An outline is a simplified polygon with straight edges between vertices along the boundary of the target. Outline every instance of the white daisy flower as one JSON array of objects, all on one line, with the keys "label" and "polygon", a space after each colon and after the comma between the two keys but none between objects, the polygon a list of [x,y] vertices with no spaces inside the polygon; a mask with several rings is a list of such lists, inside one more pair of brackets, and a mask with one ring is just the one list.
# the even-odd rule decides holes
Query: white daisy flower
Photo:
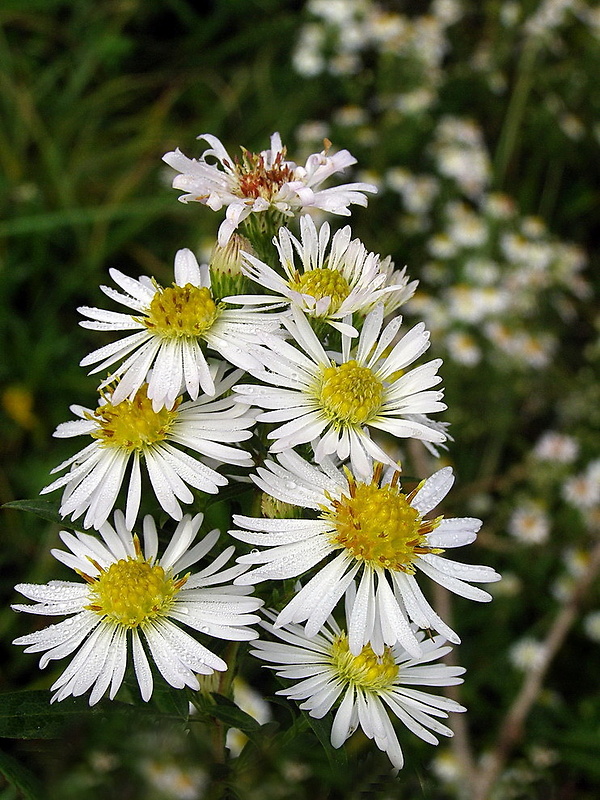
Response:
[{"label": "white daisy flower", "polygon": [[510,534],[517,539],[525,544],[540,544],[546,542],[549,537],[551,526],[550,519],[548,515],[540,504],[534,501],[526,501],[514,509],[508,521],[507,527]]},{"label": "white daisy flower", "polygon": [[223,246],[237,227],[252,214],[272,210],[289,217],[311,207],[348,217],[350,204],[368,205],[364,192],[377,192],[376,186],[360,182],[347,184],[320,190],[321,184],[331,176],[356,163],[356,159],[345,149],[329,156],[328,151],[330,143],[325,139],[326,148],[321,152],[310,155],[303,167],[286,159],[286,151],[277,132],[271,136],[271,148],[256,155],[242,148],[242,158],[231,158],[218,138],[207,133],[198,137],[210,145],[199,160],[187,158],[179,149],[165,154],[163,160],[179,173],[173,180],[173,187],[186,192],[179,199],[183,202],[198,201],[217,211],[226,206],[226,219],[219,228],[218,243]]},{"label": "white daisy flower", "polygon": [[545,662],[547,658],[547,649],[545,645],[532,637],[524,637],[513,644],[509,649],[508,656],[510,661],[513,666],[525,672],[528,672],[533,669],[539,669]]},{"label": "white daisy flower", "polygon": [[225,298],[230,302],[257,305],[283,300],[301,309],[303,313],[315,320],[322,321],[351,336],[357,336],[357,330],[342,320],[355,312],[366,312],[391,295],[399,292],[406,298],[406,282],[394,282],[388,286],[389,258],[383,264],[377,254],[369,252],[358,239],[351,240],[351,227],[347,226],[336,232],[331,240],[329,223],[324,223],[318,231],[310,216],[302,216],[300,220],[300,240],[282,226],[274,240],[284,277],[254,255],[245,254],[243,271],[245,275],[275,295],[241,295]]},{"label": "white daisy flower", "polygon": [[[406,266],[401,269],[396,269],[395,265],[390,256],[386,256],[379,264],[379,269],[385,276],[385,285],[389,291],[381,298],[384,305],[384,316],[387,317],[396,312],[398,308],[404,304],[413,297],[419,282],[415,280],[409,282],[409,278]],[[365,314],[373,310],[379,301],[374,298],[360,311]]]},{"label": "white daisy flower", "polygon": [[148,382],[148,395],[156,411],[165,406],[170,409],[185,387],[192,399],[197,399],[201,388],[206,394],[215,394],[214,382],[205,355],[206,348],[211,349],[236,366],[246,369],[255,363],[250,352],[258,331],[274,331],[279,325],[276,317],[249,309],[229,309],[213,298],[208,267],[199,265],[190,249],[181,249],[175,255],[175,282],[172,287],[163,288],[151,279],[143,276],[135,280],[114,269],[110,270],[111,277],[123,292],[104,286],[100,287],[106,295],[130,309],[135,313],[122,313],[84,306],[78,311],[90,319],[79,323],[86,328],[107,331],[133,330],[137,332],[88,354],[81,362],[82,367],[97,364],[89,374],[99,373],[112,365],[122,362],[101,385],[101,389],[119,377],[119,383],[113,394],[113,401],[132,400],[143,383]]},{"label": "white daisy flower", "polygon": [[579,452],[579,444],[575,438],[555,431],[546,431],[540,438],[533,449],[533,456],[539,460],[554,462],[561,464],[570,464],[576,459]]},{"label": "white daisy flower", "polygon": [[[139,510],[142,484],[141,464],[144,460],[158,503],[169,515],[178,520],[183,517],[179,501],[190,504],[195,497],[189,487],[214,494],[229,481],[206,464],[183,451],[181,447],[188,448],[218,462],[248,467],[253,463],[250,455],[243,450],[224,443],[236,443],[249,439],[255,421],[247,406],[230,396],[217,400],[206,395],[197,400],[174,405],[173,409],[154,410],[147,395],[146,386],[142,386],[133,399],[115,402],[110,394],[103,395],[96,411],[75,404],[70,410],[81,419],[60,424],[53,435],[62,438],[88,434],[94,440],[77,454],[55,468],[53,473],[69,468],[68,473],[41,490],[43,494],[65,486],[59,514],[76,519],[86,512],[83,526],[99,528],[105,523],[116,502],[127,471],[131,467],[126,503],[127,526],[133,527]],[[238,369],[223,377],[224,365],[211,366],[216,393],[222,394],[228,391],[242,373]]]},{"label": "white daisy flower", "polygon": [[563,497],[568,503],[581,509],[590,509],[599,504],[600,504],[600,474],[595,474],[593,470],[571,476],[564,482],[561,492]]},{"label": "white daisy flower", "polygon": [[270,451],[280,452],[314,440],[315,457],[318,461],[335,452],[342,461],[350,457],[355,472],[369,471],[369,457],[394,465],[385,451],[371,439],[369,428],[401,437],[412,437],[435,443],[445,442],[445,432],[413,417],[446,409],[442,391],[428,391],[442,380],[436,373],[442,362],[439,358],[411,370],[404,370],[429,348],[429,333],[420,322],[392,346],[402,320],[397,316],[382,330],[384,308],[381,304],[365,318],[356,349],[351,351],[351,338],[342,333],[342,353],[327,353],[307,320],[298,309],[291,307],[292,320],[284,319],[285,326],[301,350],[268,334],[262,338],[266,346],[255,350],[256,357],[262,360],[266,369],[251,372],[258,379],[273,387],[240,384],[233,389],[248,402],[263,408],[275,410],[260,414],[257,419],[263,422],[284,423],[267,435],[275,440]]},{"label": "white daisy flower", "polygon": [[431,628],[456,644],[460,638],[438,617],[422,593],[415,576],[417,570],[454,593],[473,600],[489,601],[492,596],[468,582],[493,582],[501,578],[491,567],[459,563],[440,556],[447,549],[473,543],[482,521],[472,518],[425,518],[445,498],[454,481],[451,467],[444,467],[407,494],[402,490],[397,469],[384,477],[382,464],[375,466],[368,479],[356,478],[347,469],[342,472],[327,458],[319,467],[311,464],[292,451],[279,454],[278,463],[266,462],[253,480],[264,491],[282,502],[310,510],[300,519],[265,519],[234,515],[234,523],[238,528],[229,532],[237,539],[266,548],[239,557],[241,564],[260,565],[235,580],[240,585],[300,576],[324,562],[318,571],[277,616],[276,626],[306,621],[306,636],[316,635],[345,592],[352,591],[354,579],[359,578],[358,592],[348,621],[349,649],[356,656],[368,643],[379,656],[386,645],[393,646],[398,642],[415,657],[422,651],[408,620],[423,628]]},{"label": "white daisy flower", "polygon": [[207,675],[227,669],[227,664],[180,627],[179,623],[213,637],[229,640],[247,640],[255,638],[255,632],[247,627],[260,619],[253,613],[263,602],[247,596],[248,592],[226,584],[241,571],[238,565],[220,571],[235,550],[230,546],[208,566],[191,576],[187,569],[208,553],[219,537],[219,530],[213,530],[191,549],[204,515],[185,516],[178,525],[162,557],[158,558],[158,536],[153,517],[144,518],[143,547],[127,526],[122,512],[116,511],[113,526],[106,522],[100,529],[101,540],[90,534],[61,531],[61,537],[70,552],[52,550],[53,555],[84,578],[86,583],[54,580],[45,585],[19,584],[15,588],[35,605],[15,604],[12,609],[36,614],[69,616],[65,620],[16,639],[13,644],[28,646],[24,652],[43,652],[39,667],[44,668],[51,660],[63,658],[77,651],[71,663],[53,685],[53,701],[81,695],[91,689],[89,705],[97,703],[106,693],[113,699],[122,682],[128,659],[129,641],[133,652],[133,663],[142,698],[149,701],[154,687],[147,650],[165,680],[175,688],[200,688],[195,674]]},{"label": "white daisy flower", "polygon": [[414,632],[421,644],[422,656],[413,659],[400,645],[386,648],[378,655],[367,644],[357,655],[351,652],[347,636],[331,617],[321,633],[309,638],[299,626],[291,624],[277,630],[267,623],[260,623],[282,642],[256,640],[250,652],[263,661],[282,678],[294,681],[293,686],[276,692],[295,701],[314,718],[322,718],[333,708],[337,706],[331,729],[331,745],[340,748],[358,727],[387,755],[396,769],[402,768],[404,759],[390,716],[399,720],[411,731],[426,742],[437,745],[439,739],[434,735],[453,736],[453,731],[435,718],[448,718],[448,712],[461,712],[467,710],[454,700],[426,692],[414,686],[448,686],[462,683],[464,668],[430,663],[438,660],[451,650],[440,636],[427,640],[422,632]]}]

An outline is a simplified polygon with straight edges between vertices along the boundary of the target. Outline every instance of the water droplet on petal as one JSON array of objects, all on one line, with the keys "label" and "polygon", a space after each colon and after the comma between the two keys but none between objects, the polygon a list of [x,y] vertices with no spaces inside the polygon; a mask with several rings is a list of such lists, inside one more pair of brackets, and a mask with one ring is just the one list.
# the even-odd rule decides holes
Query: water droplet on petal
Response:
[{"label": "water droplet on petal", "polygon": [[292,490],[297,488],[297,483],[296,483],[292,481],[287,481],[285,484],[286,488],[290,489]]},{"label": "water droplet on petal", "polygon": [[203,626],[200,626],[200,631],[205,633],[209,633],[210,629],[209,626],[205,625],[201,625]]},{"label": "water droplet on petal", "polygon": [[255,548],[254,548],[249,552],[252,554],[256,554],[260,552],[259,549]]}]

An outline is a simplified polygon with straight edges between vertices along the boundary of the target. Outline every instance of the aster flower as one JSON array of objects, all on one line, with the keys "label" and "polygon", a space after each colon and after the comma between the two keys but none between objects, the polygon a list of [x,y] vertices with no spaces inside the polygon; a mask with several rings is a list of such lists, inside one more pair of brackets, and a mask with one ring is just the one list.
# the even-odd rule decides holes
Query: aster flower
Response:
[{"label": "aster flower", "polygon": [[398,642],[414,657],[422,652],[409,621],[421,628],[432,628],[455,644],[461,640],[436,614],[423,595],[416,578],[417,570],[456,594],[477,601],[489,601],[492,596],[468,582],[493,582],[501,577],[490,567],[458,563],[440,555],[447,549],[473,543],[482,522],[473,518],[426,517],[446,496],[454,481],[451,468],[444,467],[407,494],[402,490],[397,469],[384,476],[382,465],[375,465],[367,479],[355,477],[349,470],[341,471],[327,458],[317,467],[291,451],[278,455],[278,463],[266,462],[253,479],[260,488],[278,500],[305,509],[302,519],[265,519],[236,515],[231,535],[251,545],[266,548],[239,557],[240,564],[259,565],[235,580],[242,585],[268,580],[299,577],[320,564],[320,569],[279,613],[275,626],[306,621],[306,636],[315,636],[344,594],[352,590],[354,578],[359,577],[358,591],[348,621],[349,648],[357,656],[368,643],[379,656],[386,645],[393,646]]},{"label": "aster flower", "polygon": [[533,455],[537,460],[546,461],[562,464],[570,464],[575,460],[579,452],[579,444],[575,438],[553,431],[546,431],[537,442],[533,450]]},{"label": "aster flower", "polygon": [[353,469],[359,472],[369,469],[369,457],[394,465],[389,457],[371,438],[369,429],[380,430],[398,437],[412,437],[435,443],[446,441],[445,432],[413,417],[446,409],[441,401],[442,391],[428,391],[442,380],[436,373],[442,362],[438,358],[412,370],[404,370],[429,348],[429,334],[422,323],[409,330],[384,356],[399,331],[402,318],[396,317],[382,330],[383,308],[381,304],[365,318],[356,349],[351,351],[351,338],[342,333],[342,353],[327,353],[303,314],[294,307],[290,308],[293,320],[284,319],[284,324],[300,349],[269,335],[263,337],[266,346],[253,351],[267,368],[251,372],[256,378],[273,387],[240,384],[233,389],[247,401],[263,408],[276,410],[261,413],[257,418],[261,422],[285,423],[267,435],[275,440],[270,450],[277,453],[317,439],[314,455],[318,461],[335,452],[342,461],[350,457]]},{"label": "aster flower", "polygon": [[277,132],[271,136],[270,148],[256,155],[242,148],[242,159],[231,158],[218,138],[207,133],[198,137],[208,143],[209,147],[199,160],[187,158],[179,149],[165,154],[163,160],[179,173],[173,180],[173,187],[186,193],[179,198],[182,202],[198,201],[217,211],[226,206],[226,219],[219,228],[218,239],[220,245],[224,245],[237,227],[252,214],[271,210],[285,216],[291,216],[309,208],[317,208],[332,213],[349,216],[349,204],[368,205],[364,192],[377,192],[376,187],[365,183],[352,183],[326,189],[319,188],[329,177],[356,163],[356,159],[345,149],[329,156],[328,151],[330,143],[326,140],[323,152],[310,155],[303,167],[286,159],[286,151]]},{"label": "aster flower", "polygon": [[535,501],[529,500],[516,507],[513,511],[508,521],[508,532],[518,540],[526,544],[539,544],[544,543],[548,539],[550,531],[550,520],[542,505]]},{"label": "aster flower", "polygon": [[[387,256],[379,262],[379,271],[385,275],[384,285],[386,288],[386,292],[382,297],[382,301],[384,305],[384,316],[387,317],[394,313],[413,296],[418,285],[418,280],[409,281],[406,266],[401,269],[396,269],[395,265],[390,256]],[[360,314],[366,314],[374,309],[380,300],[372,297],[365,307],[361,309]]]},{"label": "aster flower", "polygon": [[[173,409],[154,410],[148,397],[146,386],[142,386],[132,400],[113,401],[114,395],[106,394],[101,397],[99,406],[94,410],[75,405],[70,408],[79,419],[59,425],[54,435],[61,438],[83,435],[90,435],[94,441],[78,453],[54,469],[53,473],[69,468],[67,473],[42,490],[43,494],[65,486],[59,513],[75,520],[85,513],[84,527],[100,527],[105,523],[115,504],[127,471],[131,464],[126,504],[127,526],[132,527],[138,514],[141,497],[141,461],[145,463],[157,499],[163,509],[175,519],[182,519],[182,510],[178,501],[189,503],[193,501],[193,495],[188,486],[214,495],[228,480],[198,459],[180,449],[187,448],[219,462],[247,467],[252,465],[251,456],[243,450],[229,445],[250,439],[255,418],[246,405],[229,396],[218,400],[206,395],[197,400],[183,403],[176,402]],[[227,392],[242,373],[237,369],[224,376],[225,366],[211,364],[210,368],[217,395]]]},{"label": "aster flower", "polygon": [[298,625],[290,625],[277,629],[267,623],[260,623],[281,642],[258,640],[253,643],[251,652],[284,679],[294,681],[293,685],[276,692],[295,701],[314,718],[322,718],[336,706],[330,737],[332,747],[339,748],[358,727],[389,757],[394,767],[400,769],[403,765],[403,754],[390,717],[400,720],[409,730],[428,743],[438,744],[437,734],[452,736],[452,730],[435,718],[448,718],[448,711],[461,712],[466,709],[453,700],[414,688],[418,686],[448,686],[462,683],[463,668],[433,663],[450,651],[440,636],[426,640],[422,632],[414,632],[422,647],[422,656],[413,659],[400,645],[386,648],[378,655],[367,645],[356,655],[350,651],[347,636],[331,616],[321,633],[309,638]]},{"label": "aster flower", "polygon": [[351,336],[357,335],[357,331],[342,320],[355,312],[372,310],[378,302],[398,293],[407,300],[406,281],[399,280],[388,286],[389,258],[383,264],[377,254],[368,252],[358,239],[351,240],[351,228],[347,226],[337,232],[331,240],[329,223],[324,223],[318,230],[309,215],[300,218],[300,240],[292,235],[287,228],[281,228],[274,241],[284,276],[253,255],[245,254],[243,272],[256,283],[271,291],[274,295],[242,295],[226,298],[230,302],[258,305],[272,301],[283,300],[298,307],[309,317],[328,323],[333,327]]},{"label": "aster flower", "polygon": [[142,698],[148,701],[154,688],[147,650],[165,680],[175,688],[200,688],[195,673],[206,675],[227,669],[227,664],[179,626],[178,622],[212,637],[229,640],[255,639],[256,633],[247,627],[260,619],[251,613],[259,608],[262,601],[246,596],[249,592],[226,584],[241,571],[239,565],[220,571],[235,550],[230,546],[208,566],[191,576],[186,570],[206,555],[220,536],[215,529],[190,549],[203,520],[202,514],[181,519],[163,556],[158,558],[158,540],[155,522],[149,515],[144,520],[143,546],[126,524],[122,512],[116,511],[113,525],[106,523],[99,530],[102,540],[88,534],[61,531],[61,537],[69,551],[53,550],[53,555],[84,578],[85,582],[51,581],[46,585],[20,584],[14,588],[35,605],[15,604],[12,609],[36,614],[68,616],[63,621],[14,640],[14,644],[27,646],[25,652],[43,652],[39,667],[44,668],[51,660],[64,658],[77,651],[70,664],[53,685],[53,701],[81,695],[91,689],[89,705],[96,703],[107,693],[112,700],[122,683],[131,645],[135,672]]},{"label": "aster flower", "polygon": [[132,334],[92,352],[81,361],[82,366],[96,365],[90,374],[100,372],[113,365],[122,362],[102,384],[101,388],[120,378],[113,395],[113,401],[132,400],[144,382],[148,383],[148,395],[156,411],[165,406],[170,409],[185,387],[192,399],[197,399],[200,389],[209,395],[215,394],[215,385],[204,353],[208,347],[236,366],[246,369],[255,363],[250,351],[258,331],[274,331],[279,325],[274,316],[247,309],[229,309],[213,298],[208,268],[199,266],[194,254],[188,249],[181,249],[175,256],[175,282],[172,287],[163,288],[149,278],[143,276],[135,280],[114,269],[110,270],[111,277],[123,292],[102,285],[101,290],[112,299],[131,309],[135,313],[123,313],[82,306],[78,311],[90,319],[79,323],[86,328],[107,331],[136,330]]}]

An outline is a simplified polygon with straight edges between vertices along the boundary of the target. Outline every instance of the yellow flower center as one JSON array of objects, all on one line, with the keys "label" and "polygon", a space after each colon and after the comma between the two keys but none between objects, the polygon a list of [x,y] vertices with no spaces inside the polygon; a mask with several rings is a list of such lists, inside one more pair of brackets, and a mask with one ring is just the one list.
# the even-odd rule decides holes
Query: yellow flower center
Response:
[{"label": "yellow flower center", "polygon": [[92,585],[90,596],[91,603],[86,608],[106,617],[111,621],[127,628],[134,628],[144,624],[148,621],[167,614],[176,595],[187,579],[187,576],[177,581],[170,577],[160,565],[152,565],[140,555],[136,558],[122,559],[114,563],[106,570],[102,570],[100,576],[95,579],[86,578]]},{"label": "yellow flower center", "polygon": [[197,287],[191,284],[187,284],[182,287],[176,285],[157,291],[152,300],[146,316],[139,320],[152,331],[166,338],[199,337],[213,325],[219,314],[219,310],[212,297],[210,289],[203,287]]},{"label": "yellow flower center", "polygon": [[262,197],[269,201],[275,197],[281,187],[292,180],[294,175],[293,170],[285,162],[285,150],[277,154],[271,166],[267,167],[262,155],[252,153],[242,148],[243,154],[242,160],[236,159],[236,167],[238,175],[239,195],[243,197],[257,198]]},{"label": "yellow flower center", "polygon": [[371,419],[381,406],[383,395],[383,384],[368,367],[359,366],[354,359],[337,366],[331,366],[323,369],[318,398],[325,413],[335,423],[360,425]]},{"label": "yellow flower center", "polygon": [[349,497],[343,494],[339,500],[332,501],[333,509],[326,512],[325,517],[331,521],[335,527],[331,540],[332,545],[346,548],[354,558],[372,566],[412,574],[415,570],[413,563],[421,554],[444,552],[440,549],[428,547],[425,536],[438,526],[442,516],[432,520],[422,520],[421,515],[410,503],[416,491],[406,496],[396,483],[400,473],[396,473],[390,485],[378,486],[383,468],[378,464],[372,484],[356,483],[353,478],[349,476]]},{"label": "yellow flower center", "polygon": [[366,645],[358,656],[353,656],[349,650],[347,637],[345,633],[341,633],[334,640],[331,647],[331,655],[332,665],[341,679],[346,683],[352,684],[357,688],[373,692],[378,692],[391,686],[397,677],[400,668],[395,662],[390,648],[385,647],[382,655],[378,656],[374,653],[370,645]]},{"label": "yellow flower center", "polygon": [[90,433],[92,437],[99,440],[106,446],[122,448],[128,451],[143,450],[149,446],[166,438],[177,415],[177,402],[172,410],[162,408],[157,412],[153,410],[151,401],[147,395],[147,385],[143,385],[138,391],[133,400],[125,400],[115,405],[109,402],[96,409],[94,420],[100,422],[100,428]]},{"label": "yellow flower center", "polygon": [[310,270],[301,275],[297,275],[296,280],[290,283],[290,288],[301,293],[309,295],[318,300],[329,296],[331,300],[329,309],[330,313],[337,311],[350,292],[350,287],[344,276],[339,271],[326,268]]}]

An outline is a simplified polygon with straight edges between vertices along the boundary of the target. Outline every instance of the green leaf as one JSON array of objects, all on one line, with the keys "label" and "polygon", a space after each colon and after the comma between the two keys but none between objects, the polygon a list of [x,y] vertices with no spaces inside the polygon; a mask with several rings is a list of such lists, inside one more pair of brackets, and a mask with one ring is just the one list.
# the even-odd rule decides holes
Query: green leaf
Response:
[{"label": "green leaf", "polygon": [[207,509],[214,504],[228,501],[239,497],[255,490],[254,484],[232,483],[219,491],[219,493],[215,495],[210,494],[206,496],[205,508]]},{"label": "green leaf", "polygon": [[[300,709],[302,715],[299,719],[312,728],[324,749],[332,770],[348,770],[348,763],[345,748],[335,749],[331,744],[330,738],[331,722],[325,720],[330,720],[330,714],[324,719],[318,719],[311,717],[305,710]],[[302,731],[303,727],[299,721],[293,723],[292,729],[290,729],[290,735],[296,735]],[[276,681],[283,687],[288,684],[277,676]]]},{"label": "green leaf", "polygon": [[0,751],[0,772],[11,786],[15,787],[26,800],[42,800],[42,788],[34,774],[32,773],[10,755]]},{"label": "green leaf", "polygon": [[315,733],[325,751],[331,767],[334,772],[341,770],[348,771],[348,764],[346,752],[344,747],[337,749],[332,746],[330,740],[330,722],[326,723],[323,719],[315,719],[302,710],[302,712],[308,723]]},{"label": "green leaf", "polygon": [[247,734],[257,733],[261,726],[255,719],[245,712],[240,709],[235,703],[224,696],[216,693],[209,698],[202,696],[197,696],[195,702],[201,713],[214,717],[225,723],[229,727],[237,728]]},{"label": "green leaf", "polygon": [[0,737],[23,739],[42,739],[59,737],[66,726],[73,723],[74,717],[90,711],[89,704],[82,698],[69,698],[59,703],[51,704],[49,692],[41,690],[33,690],[0,694]]},{"label": "green leaf", "polygon": [[172,718],[175,717],[186,723],[189,717],[189,701],[187,692],[174,688],[163,681],[156,681],[151,701],[150,708],[155,707],[162,713]]},{"label": "green leaf", "polygon": [[180,708],[175,708],[172,702],[168,708],[158,708],[149,704],[133,705],[117,701],[104,701],[90,707],[86,697],[69,697],[62,701],[51,704],[49,692],[41,690],[33,690],[0,694],[0,738],[33,739],[48,739],[59,738],[66,727],[71,726],[92,716],[103,719],[116,716],[125,717],[137,717],[161,719],[181,719]]},{"label": "green leaf", "polygon": [[76,530],[83,530],[83,528],[75,526],[70,522],[66,522],[60,515],[58,510],[59,506],[56,502],[45,499],[34,498],[34,499],[17,500],[4,503],[2,507],[32,513],[45,520]]}]

